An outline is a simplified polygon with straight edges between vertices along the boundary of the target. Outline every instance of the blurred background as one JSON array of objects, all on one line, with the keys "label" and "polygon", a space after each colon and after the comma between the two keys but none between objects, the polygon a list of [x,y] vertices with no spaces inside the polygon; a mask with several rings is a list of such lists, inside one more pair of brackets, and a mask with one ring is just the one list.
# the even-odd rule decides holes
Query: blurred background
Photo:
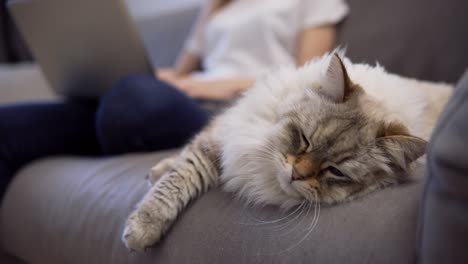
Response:
[{"label": "blurred background", "polygon": [[[10,15],[8,14],[6,5],[9,0],[1,0],[0,13],[0,63],[12,63],[24,61],[32,61],[32,56],[18,32]],[[200,5],[203,0],[173,0],[169,1],[165,0],[126,0],[127,5],[131,14],[135,18],[141,18],[155,16],[174,11],[178,9],[184,9]]]},{"label": "blurred background", "polygon": [[[130,14],[138,28],[151,60],[154,66],[171,66],[181,49],[202,4],[204,0],[125,0]],[[11,103],[28,100],[48,100],[57,96],[50,88],[27,46],[18,31],[12,18],[7,9],[7,0],[1,0],[0,11],[0,103]]]},{"label": "blurred background", "polygon": [[[468,20],[466,16],[468,1],[464,0],[396,0],[392,1],[382,0],[347,0],[350,12],[346,19],[339,25],[336,44],[347,48],[347,56],[355,62],[380,63],[390,72],[419,79],[456,83],[468,66]],[[142,38],[153,66],[158,67],[172,66],[184,43],[193,25],[204,0],[126,0],[129,12],[133,18]],[[48,99],[54,96],[50,91],[37,65],[33,63],[26,63],[32,60],[31,55],[15,28],[14,24],[6,9],[6,0],[1,0],[0,13],[0,103],[32,99]]]}]

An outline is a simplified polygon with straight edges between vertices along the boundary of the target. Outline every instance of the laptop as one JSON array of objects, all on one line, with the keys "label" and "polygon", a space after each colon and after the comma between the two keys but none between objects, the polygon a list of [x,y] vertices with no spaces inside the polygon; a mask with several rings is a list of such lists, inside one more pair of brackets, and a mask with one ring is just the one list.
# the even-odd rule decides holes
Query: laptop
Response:
[{"label": "laptop", "polygon": [[98,97],[107,91],[119,78],[132,73],[145,73],[152,74],[153,68],[137,30],[128,12],[126,4],[123,0],[16,0],[8,2],[8,7],[23,37],[31,50],[51,88],[59,94],[72,97]]}]

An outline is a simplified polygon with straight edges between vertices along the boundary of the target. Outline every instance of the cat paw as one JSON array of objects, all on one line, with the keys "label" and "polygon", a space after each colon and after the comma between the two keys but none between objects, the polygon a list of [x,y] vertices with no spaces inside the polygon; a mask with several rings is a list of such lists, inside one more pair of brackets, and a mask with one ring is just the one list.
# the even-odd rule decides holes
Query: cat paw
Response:
[{"label": "cat paw", "polygon": [[152,168],[151,169],[147,176],[147,179],[151,187],[152,186],[153,186],[156,181],[164,174],[170,170],[174,164],[176,160],[176,157],[170,157],[163,160],[158,163]]},{"label": "cat paw", "polygon": [[137,210],[130,215],[128,219],[122,235],[122,240],[127,248],[132,251],[143,251],[154,244],[159,241],[163,233],[166,228],[166,223],[161,219],[156,218],[146,211],[141,210]]}]

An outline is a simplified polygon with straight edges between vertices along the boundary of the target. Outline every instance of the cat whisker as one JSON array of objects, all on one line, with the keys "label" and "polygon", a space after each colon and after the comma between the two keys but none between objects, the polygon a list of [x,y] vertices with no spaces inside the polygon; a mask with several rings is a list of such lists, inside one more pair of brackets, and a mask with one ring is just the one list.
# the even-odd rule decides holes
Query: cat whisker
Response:
[{"label": "cat whisker", "polygon": [[265,225],[277,223],[282,221],[288,218],[297,212],[302,208],[305,203],[305,201],[303,201],[294,211],[287,215],[281,218],[274,220],[265,221],[257,218],[254,219],[260,222],[258,223],[240,223],[238,224],[247,225],[255,226],[258,225]]},{"label": "cat whisker", "polygon": [[[306,204],[309,205],[306,210],[306,207],[302,207],[303,210],[302,210],[293,217],[287,221],[276,226],[269,227],[267,228],[271,228],[274,232],[280,231],[286,228],[302,215],[305,212],[303,211],[307,211],[306,215],[309,213],[310,209],[310,204],[306,202],[305,200],[304,205]],[[294,229],[297,225],[296,226],[292,228]],[[302,221],[301,219],[300,223]],[[288,231],[287,233],[289,233]],[[299,223],[298,224],[299,226]]]},{"label": "cat whisker", "polygon": [[[306,220],[310,212],[311,207],[312,209],[312,205],[309,201],[307,204],[307,212],[303,217],[294,227],[290,228],[287,232],[279,234],[278,236],[281,237],[289,234],[296,231],[299,226],[301,226],[302,222],[303,222],[305,218]],[[285,229],[286,225],[286,224],[282,226],[282,228],[276,230],[280,230]],[[296,218],[296,219],[302,215],[300,213]],[[292,220],[288,222],[290,223],[294,220]]]},{"label": "cat whisker", "polygon": [[315,220],[314,218],[315,222],[314,225],[312,227],[312,231],[317,226],[320,214],[321,205],[319,200],[318,193],[316,190],[314,193],[315,198],[314,196],[315,201],[316,213]]},{"label": "cat whisker", "polygon": [[[271,229],[276,232],[283,230],[291,226],[297,220],[303,215],[304,211],[306,211],[306,207],[304,205],[303,210],[287,221],[276,226],[272,226]],[[291,229],[295,229],[298,224],[297,224]],[[285,235],[280,233],[279,236]],[[288,233],[287,231],[286,233]]]},{"label": "cat whisker", "polygon": [[304,235],[302,239],[301,239],[296,243],[284,250],[279,252],[278,254],[280,254],[290,250],[294,248],[303,242],[311,233],[315,228],[318,222],[319,217],[320,213],[320,204],[318,200],[318,196],[317,192],[314,192],[315,196],[314,211],[314,216],[312,221],[308,228],[305,230],[308,230],[306,234]]}]

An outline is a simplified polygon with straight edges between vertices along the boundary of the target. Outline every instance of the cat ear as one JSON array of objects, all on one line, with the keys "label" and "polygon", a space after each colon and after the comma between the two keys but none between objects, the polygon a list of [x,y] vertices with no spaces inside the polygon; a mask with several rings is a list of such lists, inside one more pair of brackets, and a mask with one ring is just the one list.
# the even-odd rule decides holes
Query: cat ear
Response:
[{"label": "cat ear", "polygon": [[377,144],[382,148],[392,161],[402,168],[407,168],[408,164],[416,160],[420,157],[425,154],[426,150],[427,143],[424,139],[410,135],[408,129],[402,124],[394,122],[388,123],[390,124],[385,124],[383,129],[379,132],[377,140]]},{"label": "cat ear", "polygon": [[335,53],[330,59],[325,75],[325,79],[322,86],[321,93],[336,103],[340,103],[344,102],[347,97],[351,92],[351,82],[348,75],[345,67],[343,63],[338,54]]}]

